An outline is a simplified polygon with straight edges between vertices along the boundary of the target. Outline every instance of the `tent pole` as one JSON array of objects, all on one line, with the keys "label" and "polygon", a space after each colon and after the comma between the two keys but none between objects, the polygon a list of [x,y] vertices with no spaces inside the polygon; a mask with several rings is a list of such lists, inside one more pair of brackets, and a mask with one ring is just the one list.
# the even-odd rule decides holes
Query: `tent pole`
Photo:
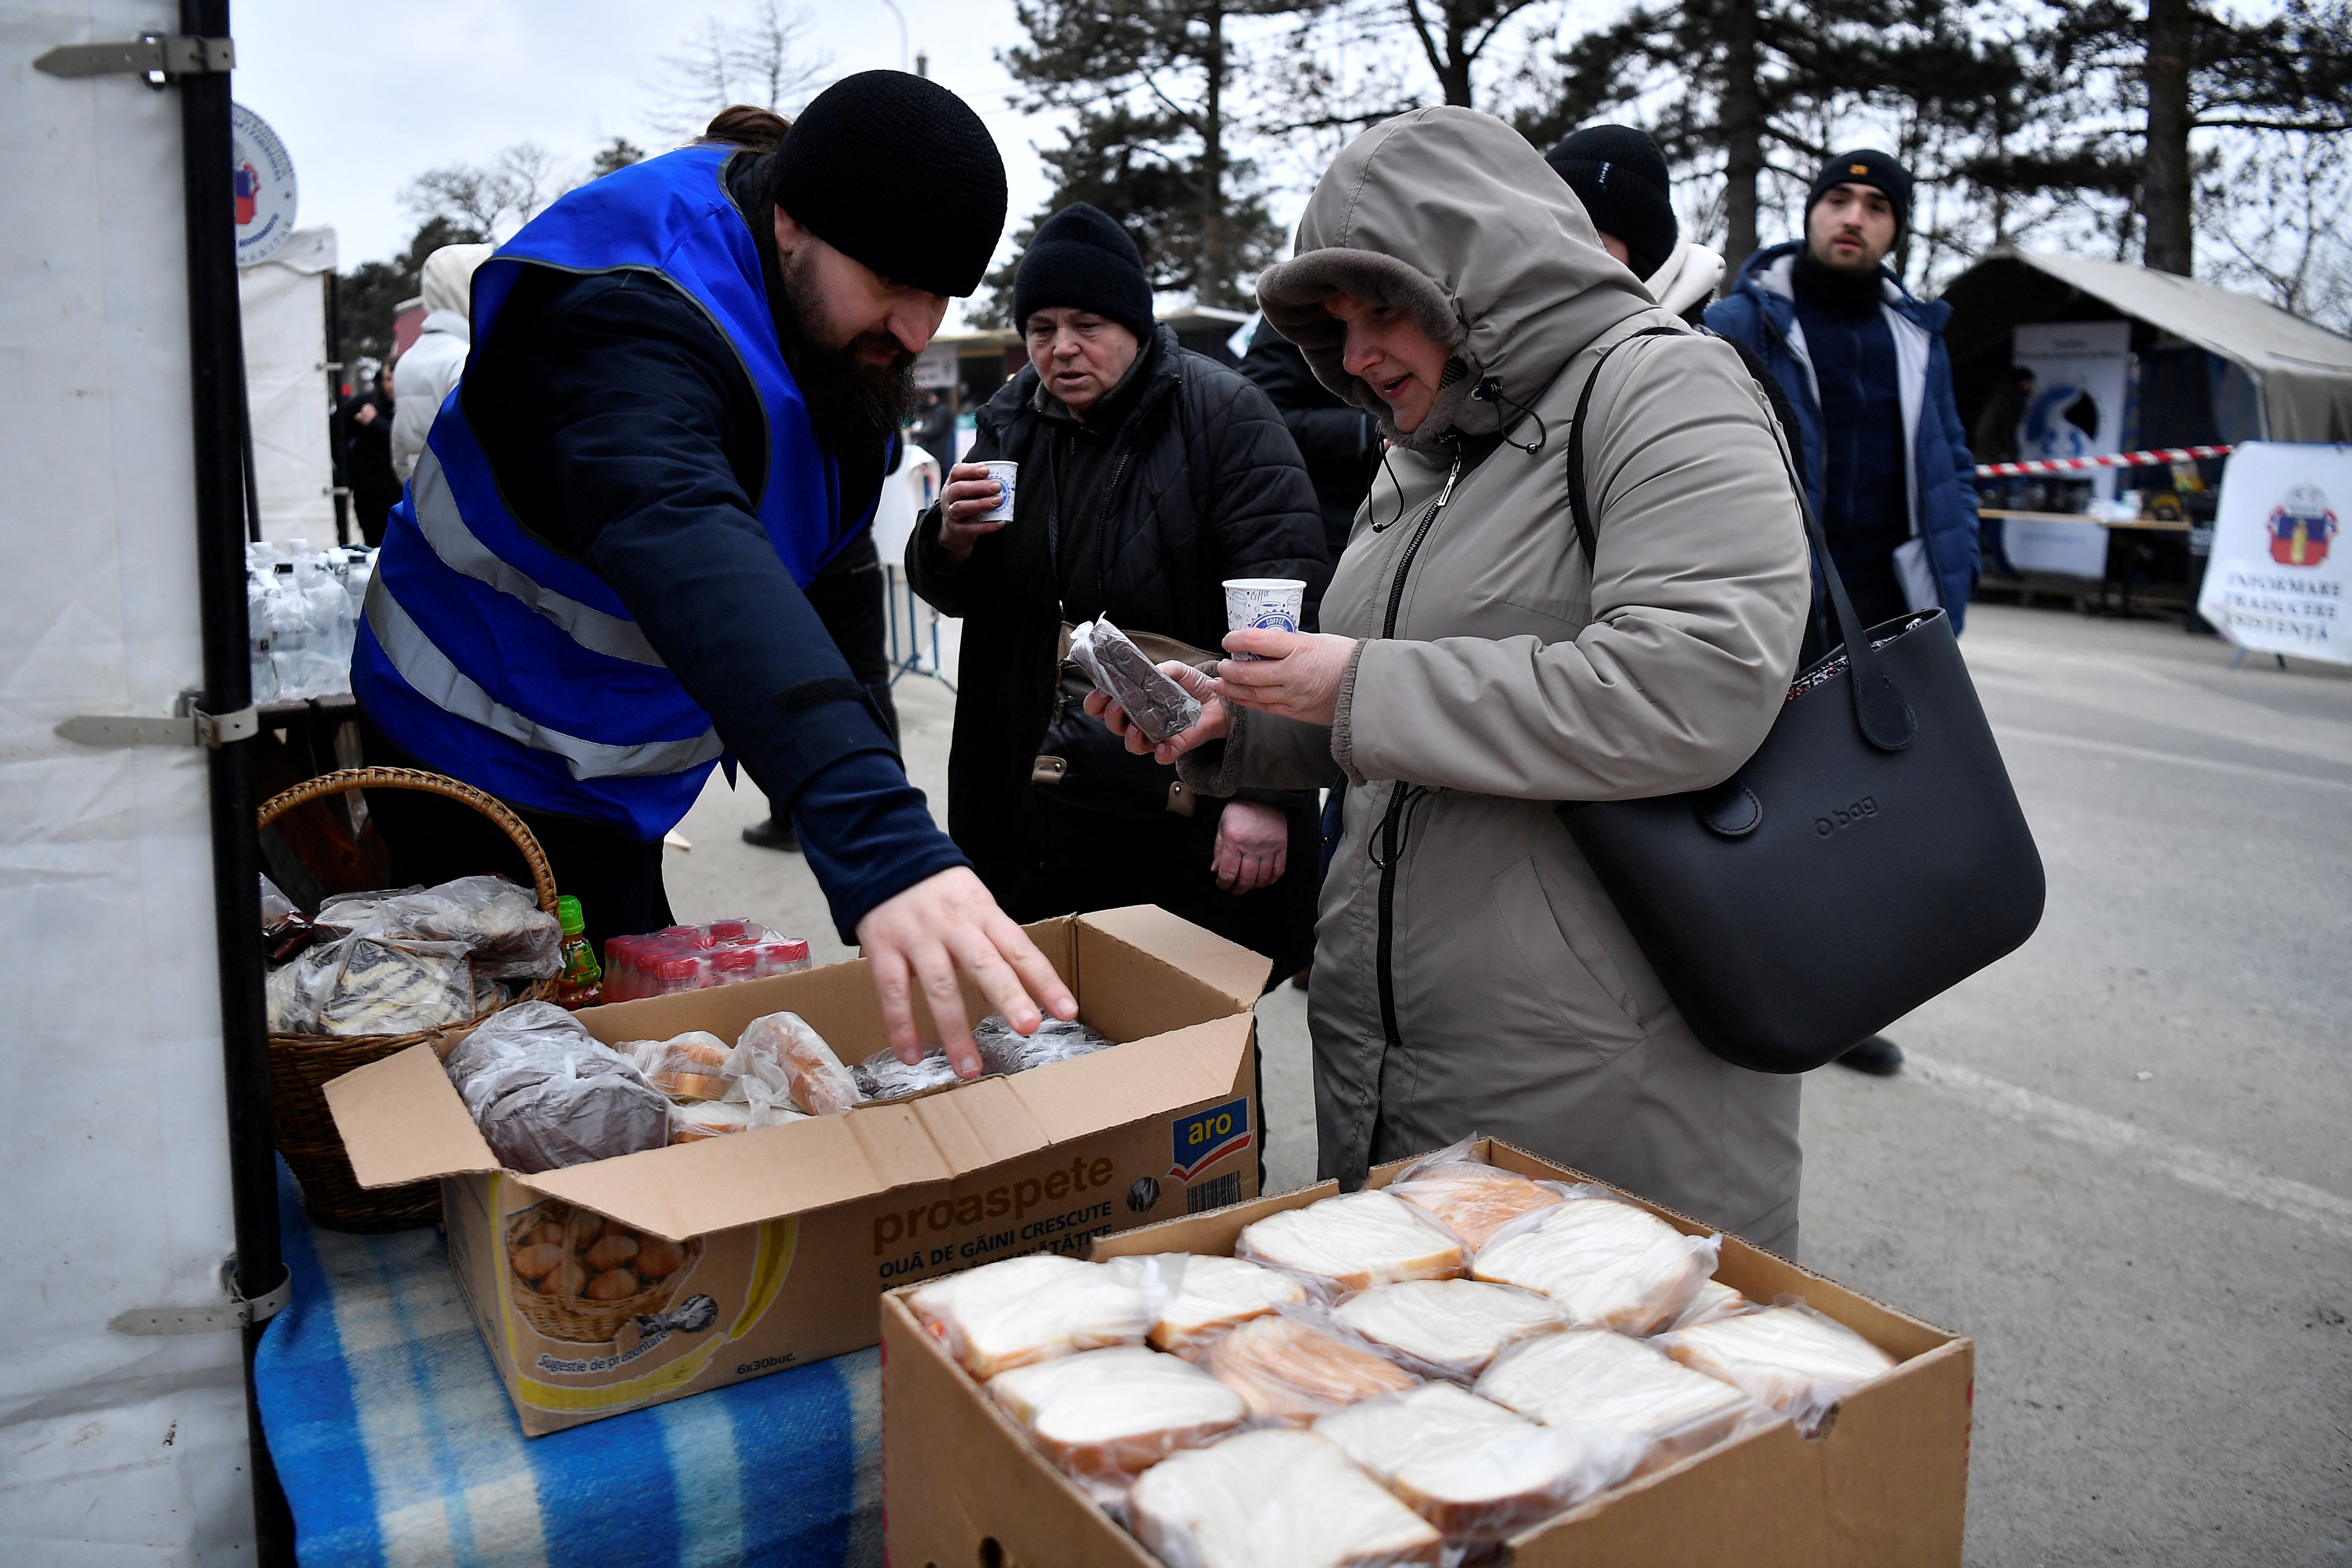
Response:
[{"label": "tent pole", "polygon": [[[177,79],[182,105],[195,500],[205,712],[239,712],[252,702],[245,578],[245,390],[235,243],[230,76],[210,71]],[[225,743],[208,751],[210,818],[237,1294],[250,1300],[273,1291],[284,1279],[270,1121],[258,890],[257,788],[252,740]],[[253,1379],[254,1355],[264,1324],[242,1330],[257,1562],[271,1566],[294,1563],[292,1521],[262,1433]],[[230,37],[229,0],[181,0],[182,32],[200,37]]]}]

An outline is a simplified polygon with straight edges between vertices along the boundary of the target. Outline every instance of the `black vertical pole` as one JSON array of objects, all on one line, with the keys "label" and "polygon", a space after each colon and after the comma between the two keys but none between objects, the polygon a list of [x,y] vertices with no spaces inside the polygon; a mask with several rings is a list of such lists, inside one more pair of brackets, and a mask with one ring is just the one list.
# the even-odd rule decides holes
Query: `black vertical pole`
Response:
[{"label": "black vertical pole", "polygon": [[[245,393],[235,248],[230,77],[224,72],[181,78],[195,494],[205,712],[227,715],[249,707],[251,696],[244,559],[244,475]],[[208,752],[210,817],[237,1293],[250,1300],[270,1293],[284,1280],[269,1110],[258,891],[257,798],[254,753],[250,741],[226,743]],[[244,1330],[244,1355],[258,1561],[266,1565],[294,1563],[291,1521],[262,1433],[251,1374],[261,1326]],[[184,33],[211,39],[230,37],[229,0],[182,0]]]}]

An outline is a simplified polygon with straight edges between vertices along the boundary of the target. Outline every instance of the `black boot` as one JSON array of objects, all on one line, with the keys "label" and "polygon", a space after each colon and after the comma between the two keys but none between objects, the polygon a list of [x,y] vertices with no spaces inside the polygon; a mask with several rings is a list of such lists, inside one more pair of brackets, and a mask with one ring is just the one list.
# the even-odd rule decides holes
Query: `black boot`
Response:
[{"label": "black boot", "polygon": [[772,816],[741,830],[741,837],[746,843],[761,847],[788,852],[798,852],[799,847],[794,831],[788,818]]},{"label": "black boot", "polygon": [[1843,1066],[1872,1076],[1889,1077],[1896,1075],[1901,1069],[1905,1056],[1899,1047],[1882,1035],[1873,1035],[1858,1043],[1835,1059]]}]

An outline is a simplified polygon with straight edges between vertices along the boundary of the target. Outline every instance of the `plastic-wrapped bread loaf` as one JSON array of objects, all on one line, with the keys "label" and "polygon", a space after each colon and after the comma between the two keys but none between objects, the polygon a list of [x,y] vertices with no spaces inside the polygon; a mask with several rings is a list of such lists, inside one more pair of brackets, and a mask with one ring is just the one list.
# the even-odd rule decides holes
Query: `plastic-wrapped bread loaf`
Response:
[{"label": "plastic-wrapped bread loaf", "polygon": [[1244,1402],[1233,1390],[1181,1359],[1139,1347],[1117,1347],[1067,1356],[1008,1370],[987,1382],[985,1391],[1028,1435],[1046,1458],[1074,1477],[1095,1479],[1132,1477],[1181,1448],[1193,1447],[1241,1426],[1246,1413]]},{"label": "plastic-wrapped bread loaf", "polygon": [[1638,1446],[1637,1475],[1664,1468],[1773,1415],[1738,1389],[1679,1365],[1652,1345],[1603,1329],[1580,1329],[1522,1344],[1496,1360],[1475,1386],[1479,1395],[1544,1426],[1574,1425],[1605,1427],[1622,1433]]},{"label": "plastic-wrapped bread loaf", "polygon": [[[812,1115],[827,1115],[844,1112],[866,1099],[848,1070],[824,1039],[794,1012],[782,1011],[754,1019],[738,1038],[739,1071],[751,1068],[750,1058],[772,1064],[794,1105]],[[770,1072],[761,1076],[772,1086],[778,1081]]]},{"label": "plastic-wrapped bread loaf", "polygon": [[1521,1287],[1549,1297],[1565,1310],[1573,1324],[1603,1326],[1642,1336],[1667,1327],[1686,1310],[1716,1268],[1720,1237],[1688,1237],[1646,1211],[1608,1197],[1574,1195],[1507,1228],[1478,1254],[1472,1273],[1477,1279]]},{"label": "plastic-wrapped bread loaf", "polygon": [[725,1099],[738,1074],[730,1066],[729,1048],[720,1037],[703,1031],[692,1031],[660,1041],[646,1040],[628,1042],[615,1048],[625,1054],[654,1086],[671,1097],[683,1100],[711,1100]]},{"label": "plastic-wrapped bread loaf", "polygon": [[1289,1316],[1259,1316],[1208,1343],[1196,1353],[1202,1367],[1244,1397],[1254,1421],[1303,1427],[1320,1416],[1368,1398],[1404,1390],[1420,1381],[1412,1373],[1371,1351],[1352,1345]]},{"label": "plastic-wrapped bread loaf", "polygon": [[1507,1287],[1464,1279],[1404,1281],[1375,1287],[1348,1300],[1334,1310],[1335,1317],[1372,1342],[1403,1355],[1438,1375],[1473,1381],[1501,1351],[1532,1335],[1559,1331],[1566,1326],[1566,1313],[1549,1299]]},{"label": "plastic-wrapped bread loaf", "polygon": [[1562,1202],[1559,1189],[1539,1184],[1522,1175],[1483,1163],[1464,1160],[1444,1163],[1424,1163],[1410,1168],[1383,1190],[1433,1215],[1474,1253],[1486,1246],[1498,1229],[1530,1212]]},{"label": "plastic-wrapped bread loaf", "polygon": [[1046,1254],[1004,1260],[926,1284],[910,1294],[908,1305],[972,1376],[984,1380],[1018,1366],[1109,1346],[1142,1344],[1162,1301],[1153,1291],[1093,1263]]},{"label": "plastic-wrapped bread loaf", "polygon": [[1627,1436],[1600,1426],[1541,1426],[1451,1384],[1432,1383],[1321,1417],[1313,1426],[1452,1542],[1487,1544],[1615,1484],[1631,1471],[1641,1447]]},{"label": "plastic-wrapped bread loaf", "polygon": [[[1176,1292],[1162,1310],[1148,1341],[1162,1351],[1182,1353],[1246,1321],[1271,1313],[1280,1306],[1304,1302],[1307,1293],[1301,1283],[1286,1275],[1240,1259],[1213,1256],[1168,1256],[1159,1260],[1162,1268],[1176,1271]],[[1139,1285],[1153,1259],[1140,1256],[1111,1258],[1101,1266]]]},{"label": "plastic-wrapped bread loaf", "polygon": [[1800,1304],[1786,1304],[1729,1316],[1658,1337],[1657,1345],[1682,1364],[1733,1385],[1795,1421],[1801,1430],[1813,1430],[1840,1397],[1898,1365],[1895,1359],[1851,1330]]},{"label": "plastic-wrapped bread loaf", "polygon": [[490,1148],[507,1168],[530,1174],[663,1146],[670,1137],[672,1103],[650,1085],[627,1059],[594,1039],[570,1013],[550,1002],[526,1002],[496,1015],[457,1046],[442,1065]]},{"label": "plastic-wrapped bread loaf", "polygon": [[1139,1477],[1128,1499],[1131,1528],[1140,1541],[1171,1568],[1398,1568],[1442,1562],[1444,1543],[1436,1531],[1387,1492],[1326,1438],[1296,1430],[1244,1432],[1202,1447],[1179,1452]]},{"label": "plastic-wrapped bread loaf", "polygon": [[1255,1221],[1240,1233],[1234,1255],[1268,1266],[1324,1279],[1344,1292],[1397,1280],[1456,1278],[1464,1272],[1463,1247],[1421,1211],[1383,1192],[1365,1191],[1325,1199]]}]

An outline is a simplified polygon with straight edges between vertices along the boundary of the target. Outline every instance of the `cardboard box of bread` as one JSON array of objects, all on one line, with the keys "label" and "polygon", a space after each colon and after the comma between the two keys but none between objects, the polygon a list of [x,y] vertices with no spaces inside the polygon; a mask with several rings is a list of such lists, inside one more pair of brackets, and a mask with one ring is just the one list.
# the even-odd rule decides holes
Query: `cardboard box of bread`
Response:
[{"label": "cardboard box of bread", "polygon": [[1375,1171],[1364,1191],[1341,1196],[1331,1183],[1099,1238],[1087,1263],[1060,1256],[1019,1259],[892,1291],[882,1301],[887,1556],[909,1568],[984,1562],[1216,1568],[1358,1568],[1489,1562],[1600,1568],[1954,1565],[1962,1558],[1973,1345],[1741,1242],[1500,1142],[1481,1139]]},{"label": "cardboard box of bread", "polygon": [[437,1057],[422,1045],[337,1079],[325,1091],[360,1183],[371,1187],[441,1178],[451,1263],[527,1433],[534,1436],[874,1344],[877,1297],[889,1287],[1034,1253],[1075,1260],[1097,1236],[1255,1195],[1257,1139],[1251,1041],[1267,961],[1157,909],[1143,907],[1049,921],[1026,928],[1078,997],[1081,1029],[981,1040],[987,1076],[956,1083],[936,1052],[913,1069],[891,1058],[865,962],[571,1013],[541,1003],[510,1008]]}]

